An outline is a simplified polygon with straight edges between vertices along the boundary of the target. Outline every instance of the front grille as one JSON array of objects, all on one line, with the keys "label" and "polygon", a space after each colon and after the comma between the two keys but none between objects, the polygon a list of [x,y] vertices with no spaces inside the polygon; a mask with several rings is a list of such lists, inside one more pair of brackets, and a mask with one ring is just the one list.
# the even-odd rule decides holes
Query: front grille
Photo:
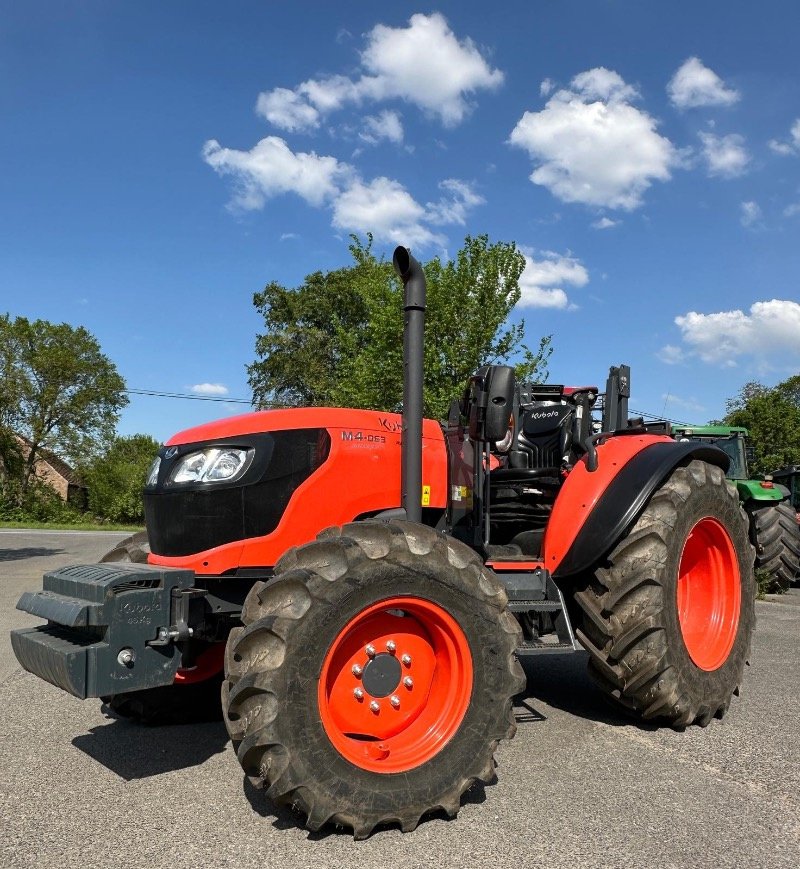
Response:
[{"label": "front grille", "polygon": [[[245,446],[254,446],[256,452],[252,466],[241,480],[232,485],[219,484],[161,485],[144,491],[145,515],[151,549],[154,554],[170,557],[186,556],[238,540],[270,534],[277,526],[294,492],[322,463],[328,454],[330,439],[325,429],[303,429],[270,433],[239,439],[226,439],[225,443],[231,445],[240,441]],[[182,447],[173,461],[178,461],[189,452],[219,444],[193,444]]]}]

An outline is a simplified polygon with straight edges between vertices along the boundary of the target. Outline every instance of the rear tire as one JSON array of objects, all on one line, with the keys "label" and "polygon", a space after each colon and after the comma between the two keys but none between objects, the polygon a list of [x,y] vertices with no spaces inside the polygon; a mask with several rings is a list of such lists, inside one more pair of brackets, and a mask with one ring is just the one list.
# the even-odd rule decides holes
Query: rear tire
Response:
[{"label": "rear tire", "polygon": [[506,593],[473,550],[420,524],[366,521],[324,531],[317,541],[289,551],[276,566],[276,580],[255,585],[244,604],[243,627],[234,629],[229,638],[222,695],[226,724],[240,763],[251,780],[264,786],[274,804],[294,806],[306,814],[306,827],[316,831],[329,822],[352,828],[355,839],[366,838],[378,824],[398,823],[404,832],[413,830],[425,814],[440,809],[452,818],[459,811],[462,794],[474,783],[495,781],[493,754],[499,741],[515,734],[511,698],[525,687],[524,675],[513,653],[521,637],[517,623],[506,609]]},{"label": "rear tire", "polygon": [[575,634],[590,653],[589,670],[606,694],[629,712],[645,720],[661,720],[679,729],[694,723],[704,726],[726,713],[732,694],[737,693],[749,652],[754,620],[755,582],[745,514],[720,469],[695,459],[686,467],[680,467],[656,490],[638,521],[608,556],[608,563],[574,596],[582,617]]},{"label": "rear tire", "polygon": [[750,517],[750,538],[756,550],[755,567],[769,574],[770,582],[767,591],[775,593],[785,593],[800,574],[800,530],[794,509],[786,500],[777,504],[773,503],[763,507],[756,501],[746,507]]}]

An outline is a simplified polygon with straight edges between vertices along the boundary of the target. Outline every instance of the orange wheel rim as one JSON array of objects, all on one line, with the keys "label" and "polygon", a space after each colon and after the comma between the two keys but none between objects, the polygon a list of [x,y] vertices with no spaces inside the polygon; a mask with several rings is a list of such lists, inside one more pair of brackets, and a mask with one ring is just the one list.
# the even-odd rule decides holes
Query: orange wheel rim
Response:
[{"label": "orange wheel rim", "polygon": [[706,516],[693,526],[684,546],[679,567],[677,590],[677,603],[680,626],[684,643],[693,662],[702,670],[711,671],[718,669],[727,659],[735,640],[741,609],[741,583],[737,555],[732,541],[726,529],[715,519]]},{"label": "orange wheel rim", "polygon": [[318,683],[318,701],[322,724],[331,743],[344,758],[362,769],[385,773],[403,772],[424,764],[438,753],[456,733],[469,707],[473,681],[472,657],[467,639],[457,621],[441,606],[419,597],[388,598],[361,611],[337,634],[326,655]]}]

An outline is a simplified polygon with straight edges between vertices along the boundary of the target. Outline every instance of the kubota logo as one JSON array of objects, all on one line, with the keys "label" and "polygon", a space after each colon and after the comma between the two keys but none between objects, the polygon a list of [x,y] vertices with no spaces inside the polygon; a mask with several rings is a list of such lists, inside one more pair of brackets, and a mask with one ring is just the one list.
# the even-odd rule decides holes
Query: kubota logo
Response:
[{"label": "kubota logo", "polygon": [[532,418],[536,420],[544,419],[556,416],[560,415],[559,414],[558,410],[551,410],[553,411],[541,412],[533,412],[531,415]]}]

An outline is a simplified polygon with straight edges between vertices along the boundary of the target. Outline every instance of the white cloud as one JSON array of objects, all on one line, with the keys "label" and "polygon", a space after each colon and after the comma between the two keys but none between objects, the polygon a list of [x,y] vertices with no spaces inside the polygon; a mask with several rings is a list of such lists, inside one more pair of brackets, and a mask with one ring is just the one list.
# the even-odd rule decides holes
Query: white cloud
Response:
[{"label": "white cloud", "polygon": [[660,360],[671,365],[678,364],[684,360],[684,352],[678,346],[667,344],[661,348],[657,355]]},{"label": "white cloud", "polygon": [[555,82],[549,78],[545,78],[540,85],[540,96],[545,97],[549,95],[553,91],[555,87]]},{"label": "white cloud", "polygon": [[214,383],[201,383],[189,387],[192,392],[200,395],[215,396],[223,396],[229,394],[229,389],[222,384]]},{"label": "white cloud", "polygon": [[689,57],[676,72],[667,86],[667,92],[673,105],[681,109],[708,106],[730,106],[740,99],[740,92],[726,86],[722,79],[714,72],[703,64],[698,57]]},{"label": "white cloud", "polygon": [[794,203],[789,205],[785,208],[783,212],[784,216],[788,217],[792,217],[800,214],[800,203]]},{"label": "white cloud", "polygon": [[762,216],[762,211],[759,205],[754,201],[745,201],[740,204],[741,211],[740,222],[745,227],[749,227],[761,220]]},{"label": "white cloud", "polygon": [[411,246],[423,246],[446,243],[444,237],[433,233],[423,224],[426,216],[424,207],[417,203],[399,182],[379,176],[368,183],[357,181],[339,195],[333,203],[333,225],[340,229],[362,233],[373,232],[376,237]]},{"label": "white cloud", "polygon": [[275,126],[290,132],[294,132],[318,127],[320,122],[319,112],[296,92],[285,88],[277,88],[268,93],[261,93],[257,100],[256,111]]},{"label": "white cloud", "polygon": [[[233,206],[247,210],[262,209],[268,200],[282,194],[295,193],[313,207],[331,209],[333,226],[338,229],[362,233],[371,232],[377,239],[420,246],[444,245],[447,238],[430,227],[455,224],[463,225],[470,210],[484,201],[467,182],[456,179],[446,179],[439,184],[440,200],[422,205],[397,181],[382,176],[365,182],[353,167],[334,158],[310,153],[294,153],[282,138],[267,137],[248,152],[224,148],[214,140],[207,142],[203,151],[204,160],[219,174],[232,177],[234,186]],[[296,237],[291,233],[286,233],[280,239]]]},{"label": "white cloud", "polygon": [[364,128],[359,135],[361,139],[369,144],[376,144],[384,139],[397,144],[402,143],[404,134],[401,118],[398,113],[390,110],[385,110],[376,116],[368,116],[364,118]]},{"label": "white cloud", "polygon": [[619,102],[635,100],[640,96],[637,89],[627,84],[619,74],[604,67],[597,67],[578,74],[572,79],[571,86],[586,99],[595,99]]},{"label": "white cloud", "polygon": [[774,300],[753,303],[748,314],[738,309],[708,314],[693,312],[675,318],[675,322],[681,331],[683,340],[691,353],[705,362],[731,367],[736,365],[736,358],[743,356],[774,356],[787,362],[787,355],[800,357],[800,303],[788,300]]},{"label": "white cloud", "polygon": [[465,225],[468,210],[485,202],[484,198],[475,192],[468,183],[455,179],[447,179],[439,183],[439,188],[445,193],[438,202],[427,203],[427,219],[433,224],[452,224]]},{"label": "white cloud", "polygon": [[656,121],[644,111],[630,104],[637,92],[616,73],[601,67],[581,73],[572,80],[570,90],[557,90],[541,112],[525,112],[511,133],[510,143],[526,150],[537,165],[530,177],[532,182],[546,187],[560,200],[604,207],[633,210],[642,204],[642,195],[654,180],[667,181],[670,177],[670,168],[680,161],[672,142],[656,133]]},{"label": "white cloud", "polygon": [[307,80],[292,90],[277,88],[259,95],[255,110],[276,126],[290,131],[314,129],[319,126],[321,117],[352,103],[358,105],[366,101],[398,99],[414,104],[428,114],[438,117],[445,126],[452,127],[461,122],[471,109],[468,97],[477,90],[498,88],[503,81],[503,72],[490,67],[470,38],[458,39],[441,14],[415,14],[410,18],[408,26],[395,28],[379,24],[367,35],[367,43],[361,55],[362,74],[354,79],[339,75],[317,80]]},{"label": "white cloud", "polygon": [[534,251],[522,250],[526,264],[519,281],[521,290],[520,307],[554,308],[564,309],[570,306],[567,294],[560,285],[567,284],[577,287],[584,287],[589,281],[588,271],[577,259],[569,255],[560,255],[551,251],[540,251],[540,258],[536,260]]},{"label": "white cloud", "polygon": [[503,72],[490,68],[470,38],[458,40],[441,14],[434,13],[429,16],[417,13],[410,18],[408,28],[392,28],[378,24],[369,34],[367,47],[362,55],[362,62],[373,78],[362,79],[365,89],[379,98],[395,97],[406,100],[439,117],[446,126],[454,126],[464,119],[470,108],[464,96],[478,89],[494,89],[503,83]]},{"label": "white cloud", "polygon": [[800,153],[800,117],[793,124],[790,130],[790,141],[785,141],[772,139],[767,143],[771,150],[783,156],[787,156]]},{"label": "white cloud", "polygon": [[611,219],[605,216],[591,223],[592,228],[599,229],[608,229],[620,225],[621,221]]},{"label": "white cloud", "polygon": [[719,137],[712,133],[700,132],[699,136],[703,144],[703,156],[706,161],[709,175],[728,179],[740,176],[746,171],[750,157],[744,145],[744,138],[738,134],[731,134]]},{"label": "white cloud", "polygon": [[261,140],[249,152],[224,148],[215,140],[206,141],[203,150],[203,158],[218,174],[233,176],[236,189],[233,204],[246,210],[261,209],[267,199],[283,193],[294,192],[312,205],[319,206],[335,195],[342,181],[352,174],[352,168],[330,156],[319,156],[314,153],[293,153],[282,138],[268,137]]}]

